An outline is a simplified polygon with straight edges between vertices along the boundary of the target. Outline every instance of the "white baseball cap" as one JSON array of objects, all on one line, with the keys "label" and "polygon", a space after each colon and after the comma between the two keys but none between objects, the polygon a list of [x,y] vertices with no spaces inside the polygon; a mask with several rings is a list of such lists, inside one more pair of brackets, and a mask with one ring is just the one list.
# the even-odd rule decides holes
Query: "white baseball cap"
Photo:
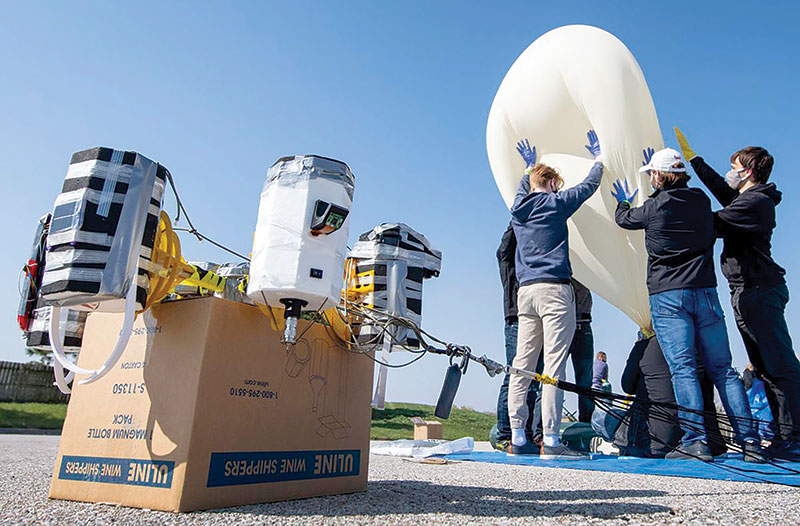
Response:
[{"label": "white baseball cap", "polygon": [[665,148],[654,153],[651,158],[649,163],[640,168],[639,172],[646,172],[652,170],[663,172],[686,172],[685,162],[683,168],[674,168],[673,164],[677,162],[684,163],[681,154],[676,150],[669,148]]}]

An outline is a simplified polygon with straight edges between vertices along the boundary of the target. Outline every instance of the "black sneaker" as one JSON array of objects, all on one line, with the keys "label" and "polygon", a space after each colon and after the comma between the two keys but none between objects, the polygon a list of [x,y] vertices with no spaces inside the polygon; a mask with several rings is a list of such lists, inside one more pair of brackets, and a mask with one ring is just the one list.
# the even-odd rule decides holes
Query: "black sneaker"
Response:
[{"label": "black sneaker", "polygon": [[744,443],[743,448],[743,459],[745,462],[762,463],[767,463],[767,458],[758,441],[749,441]]},{"label": "black sneaker", "polygon": [[800,461],[800,442],[793,440],[775,440],[764,452],[770,457],[777,459],[797,462]]},{"label": "black sneaker", "polygon": [[559,445],[553,446],[542,445],[540,459],[545,460],[590,460],[590,457],[588,453],[573,449],[566,445],[560,443]]},{"label": "black sneaker", "polygon": [[703,441],[697,441],[688,445],[682,444],[678,445],[674,450],[667,453],[665,457],[666,459],[689,460],[694,460],[711,461],[713,458],[709,448]]},{"label": "black sneaker", "polygon": [[526,443],[520,446],[516,446],[509,442],[506,452],[510,455],[539,455],[540,453],[539,446],[532,442],[528,441]]}]

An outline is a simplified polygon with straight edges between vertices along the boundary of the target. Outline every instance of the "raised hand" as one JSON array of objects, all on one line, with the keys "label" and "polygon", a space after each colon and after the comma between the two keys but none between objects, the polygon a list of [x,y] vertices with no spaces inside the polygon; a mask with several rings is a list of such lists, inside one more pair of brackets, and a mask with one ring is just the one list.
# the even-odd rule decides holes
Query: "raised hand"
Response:
[{"label": "raised hand", "polygon": [[697,155],[691,148],[685,136],[679,128],[675,127],[674,129],[676,137],[685,160],[690,162]]},{"label": "raised hand", "polygon": [[535,146],[532,147],[527,139],[521,139],[517,144],[516,148],[519,153],[525,161],[527,167],[533,166],[536,162],[536,151]]},{"label": "raised hand", "polygon": [[587,138],[589,142],[585,147],[592,155],[596,160],[600,155],[601,151],[598,136],[594,130],[589,130],[587,133]]},{"label": "raised hand", "polygon": [[627,181],[622,181],[618,179],[612,184],[612,189],[611,194],[615,199],[618,203],[627,202],[631,204],[638,193],[638,189],[631,193],[630,192]]},{"label": "raised hand", "polygon": [[642,150],[644,160],[641,166],[645,166],[649,164],[652,157],[655,152],[654,148],[649,147],[647,148]]}]

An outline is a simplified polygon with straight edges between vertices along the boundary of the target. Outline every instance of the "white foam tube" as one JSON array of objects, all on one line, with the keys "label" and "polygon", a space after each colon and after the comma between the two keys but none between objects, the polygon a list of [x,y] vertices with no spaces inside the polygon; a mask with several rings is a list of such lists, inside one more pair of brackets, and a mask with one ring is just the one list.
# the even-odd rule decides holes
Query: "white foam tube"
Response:
[{"label": "white foam tube", "polygon": [[123,323],[117,343],[111,354],[102,366],[98,369],[89,377],[79,381],[78,384],[87,384],[98,380],[107,374],[116,365],[126,348],[133,330],[133,326],[136,316],[136,296],[137,288],[136,279],[134,279],[126,298],[125,307],[125,313]]},{"label": "white foam tube", "polygon": [[[388,369],[386,365],[381,364],[380,367],[374,393],[373,399],[371,404],[375,409],[383,410],[385,406],[385,398],[387,383]],[[387,333],[384,334],[383,347],[381,355],[381,359],[384,363],[388,363],[392,345],[390,336],[387,328]]]},{"label": "white foam tube", "polygon": [[63,368],[78,374],[94,374],[93,370],[79,367],[67,356],[63,349],[62,342],[62,335],[60,329],[60,323],[61,307],[57,306],[53,306],[51,310],[50,318],[49,337],[50,343],[53,350],[53,355],[56,363]]},{"label": "white foam tube", "polygon": [[71,392],[69,385],[74,378],[75,373],[70,371],[65,377],[64,369],[58,360],[54,360],[53,366],[54,370],[54,383],[63,394],[70,394]]},{"label": "white foam tube", "polygon": [[[67,357],[63,349],[59,324],[60,312],[60,307],[53,306],[50,323],[50,340],[56,362],[62,367],[69,370],[73,373],[91,375],[78,383],[82,384],[92,383],[106,375],[116,364],[126,348],[131,335],[136,315],[136,295],[137,289],[136,280],[134,279],[126,297],[124,320],[117,343],[114,349],[101,367],[95,370],[81,368]],[[56,377],[57,385],[60,378]],[[64,392],[61,385],[58,386]]]}]

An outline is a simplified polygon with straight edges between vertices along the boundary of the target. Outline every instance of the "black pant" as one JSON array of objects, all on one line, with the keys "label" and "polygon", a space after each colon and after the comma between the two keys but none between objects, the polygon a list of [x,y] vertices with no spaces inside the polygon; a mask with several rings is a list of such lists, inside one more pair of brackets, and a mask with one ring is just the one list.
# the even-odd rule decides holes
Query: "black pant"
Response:
[{"label": "black pant", "polygon": [[785,284],[767,287],[732,288],[732,302],[735,318],[749,358],[754,367],[756,374],[764,380],[767,395],[773,415],[777,419],[779,439],[800,439],[800,362],[795,354],[784,313],[786,305],[789,300],[789,291]]},{"label": "black pant", "polygon": [[[576,326],[576,331],[569,351],[573,367],[575,378],[575,384],[582,387],[591,387],[593,373],[594,351],[594,342],[591,322],[579,322]],[[583,395],[579,395],[578,400],[578,420],[581,422],[591,422],[591,417],[594,410],[594,403],[590,397]]]}]

